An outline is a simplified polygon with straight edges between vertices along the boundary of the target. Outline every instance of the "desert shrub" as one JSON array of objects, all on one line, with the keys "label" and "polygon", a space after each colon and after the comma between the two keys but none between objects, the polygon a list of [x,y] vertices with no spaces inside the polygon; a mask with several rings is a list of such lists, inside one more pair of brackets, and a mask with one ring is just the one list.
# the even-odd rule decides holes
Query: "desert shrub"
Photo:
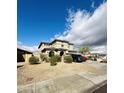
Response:
[{"label": "desert shrub", "polygon": [[45,55],[44,60],[45,62],[49,62],[50,60],[50,58],[46,56]]},{"label": "desert shrub", "polygon": [[45,56],[44,54],[40,54],[40,57],[42,61],[44,60]]},{"label": "desert shrub", "polygon": [[50,65],[53,66],[57,65],[58,64],[56,63],[61,61],[61,57],[59,55],[55,55],[51,57],[50,60]]},{"label": "desert shrub", "polygon": [[97,58],[95,56],[93,60],[96,61],[97,61]]},{"label": "desert shrub", "polygon": [[88,60],[92,60],[93,62],[93,58],[94,57],[90,56],[89,55]]},{"label": "desert shrub", "polygon": [[45,56],[47,55],[41,54],[40,53],[40,57],[42,61],[49,62],[50,61],[49,57]]},{"label": "desert shrub", "polygon": [[60,62],[61,60],[61,56],[60,55],[57,55],[53,56],[53,57],[55,61],[56,62]]},{"label": "desert shrub", "polygon": [[39,62],[39,58],[35,56],[32,55],[29,59],[29,63],[32,64],[38,64]]},{"label": "desert shrub", "polygon": [[73,59],[72,56],[69,55],[64,57],[64,61],[68,63],[72,63]]},{"label": "desert shrub", "polygon": [[57,62],[55,61],[57,61],[55,57],[53,55],[50,59],[50,65],[53,66],[57,65]]}]

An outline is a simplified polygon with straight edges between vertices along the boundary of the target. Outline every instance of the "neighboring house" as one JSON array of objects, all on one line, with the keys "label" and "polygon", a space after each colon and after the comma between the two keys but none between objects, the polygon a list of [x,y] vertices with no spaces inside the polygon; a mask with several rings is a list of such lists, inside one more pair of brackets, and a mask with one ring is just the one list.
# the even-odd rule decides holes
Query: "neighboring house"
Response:
[{"label": "neighboring house", "polygon": [[91,56],[94,57],[98,58],[97,59],[97,61],[106,61],[107,63],[107,54],[103,53],[95,52],[91,52]]},{"label": "neighboring house", "polygon": [[47,42],[41,42],[38,48],[40,50],[38,51],[42,51],[40,52],[47,55],[50,55],[51,51],[54,51],[54,54],[58,54],[58,55],[62,54],[62,55],[69,52],[77,52],[73,50],[75,49],[74,48],[73,45],[75,45],[67,41],[63,40],[55,39],[55,40],[49,43]]},{"label": "neighboring house", "polygon": [[98,58],[102,58],[106,56],[107,56],[107,54],[101,53],[91,53],[91,56],[96,56]]},{"label": "neighboring house", "polygon": [[32,53],[32,52],[18,48],[17,49],[17,63],[22,62],[28,62],[29,61],[29,57],[31,57]]}]

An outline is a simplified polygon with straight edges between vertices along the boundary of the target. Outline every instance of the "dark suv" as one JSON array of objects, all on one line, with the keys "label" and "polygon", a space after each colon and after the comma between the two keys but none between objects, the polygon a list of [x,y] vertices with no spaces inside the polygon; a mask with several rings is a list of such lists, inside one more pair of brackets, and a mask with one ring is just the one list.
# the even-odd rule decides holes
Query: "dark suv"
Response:
[{"label": "dark suv", "polygon": [[69,54],[72,56],[73,60],[73,62],[83,62],[83,57],[79,54]]}]

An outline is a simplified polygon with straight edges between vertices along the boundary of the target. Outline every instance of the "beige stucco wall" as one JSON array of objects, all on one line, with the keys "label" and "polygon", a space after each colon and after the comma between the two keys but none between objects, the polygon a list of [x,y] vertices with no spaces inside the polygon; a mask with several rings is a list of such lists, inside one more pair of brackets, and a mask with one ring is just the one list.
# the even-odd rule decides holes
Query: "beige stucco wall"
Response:
[{"label": "beige stucco wall", "polygon": [[60,51],[55,52],[57,51],[53,52],[56,54],[54,55],[60,55]]},{"label": "beige stucco wall", "polygon": [[43,50],[45,48],[50,48],[51,46],[52,45],[42,44],[40,48],[40,50]]},{"label": "beige stucco wall", "polygon": [[[57,48],[69,49],[69,44],[68,43],[56,41],[56,42],[52,44],[52,47]],[[63,44],[63,48],[62,46]]]},{"label": "beige stucco wall", "polygon": [[32,54],[40,59],[38,60],[41,61],[40,54],[40,53],[36,53],[38,54]]},{"label": "beige stucco wall", "polygon": [[45,55],[49,54],[49,52],[51,51],[47,50],[46,51],[42,53]]},{"label": "beige stucco wall", "polygon": [[[49,52],[51,51],[48,50],[44,53],[43,54],[49,57]],[[56,51],[58,52],[54,51],[55,56],[56,55],[60,55],[60,52],[62,51]],[[64,53],[65,53],[65,52],[64,51]]]},{"label": "beige stucco wall", "polygon": [[31,54],[23,54],[24,60],[25,58],[25,63],[29,63],[29,58],[33,55]]},{"label": "beige stucco wall", "polygon": [[73,45],[69,45],[69,50],[74,50],[74,49]]},{"label": "beige stucco wall", "polygon": [[[52,44],[53,45],[42,44],[39,50],[41,51],[45,48],[60,48],[70,50],[74,50],[74,49],[73,45],[70,44],[65,42],[57,41]],[[46,52],[42,54],[47,54],[48,56],[49,52],[50,51],[46,51]],[[59,50],[57,53],[56,51],[56,54],[60,54]],[[62,47],[62,45],[63,45],[63,46]]]}]

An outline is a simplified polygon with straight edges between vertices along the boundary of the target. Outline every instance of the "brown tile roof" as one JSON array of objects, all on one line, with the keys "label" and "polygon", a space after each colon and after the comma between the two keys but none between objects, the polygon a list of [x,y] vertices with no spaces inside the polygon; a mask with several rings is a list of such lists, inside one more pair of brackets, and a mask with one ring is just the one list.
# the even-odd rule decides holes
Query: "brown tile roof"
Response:
[{"label": "brown tile roof", "polygon": [[42,44],[45,44],[50,45],[50,43],[48,42],[41,42],[39,46],[37,47],[40,48]]},{"label": "brown tile roof", "polygon": [[32,52],[25,50],[18,48],[17,47],[17,52],[20,51],[23,53],[33,54],[32,53]]},{"label": "brown tile roof", "polygon": [[57,41],[68,43],[70,43],[68,41],[57,39],[56,39],[50,43],[52,44]]},{"label": "brown tile roof", "polygon": [[71,45],[75,45],[73,43],[69,43],[69,42],[65,40],[56,39],[51,42],[52,43],[46,42],[41,42],[38,48],[40,48],[42,44],[46,44],[51,45],[55,42],[58,41],[67,43]]}]

